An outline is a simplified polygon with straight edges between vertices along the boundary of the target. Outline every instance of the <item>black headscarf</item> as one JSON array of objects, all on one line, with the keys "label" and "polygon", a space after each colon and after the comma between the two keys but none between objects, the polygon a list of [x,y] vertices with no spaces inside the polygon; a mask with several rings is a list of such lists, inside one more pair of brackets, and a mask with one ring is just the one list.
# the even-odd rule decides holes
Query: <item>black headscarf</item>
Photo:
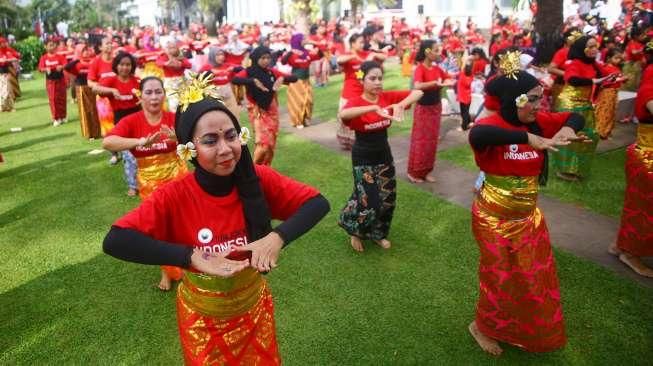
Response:
[{"label": "black headscarf", "polygon": [[[202,176],[215,185],[223,185],[232,182],[237,189],[243,208],[249,241],[256,241],[271,232],[270,213],[261,188],[248,147],[243,145],[240,159],[236,164],[235,169],[231,175],[223,177],[212,174],[201,168],[195,158],[191,161],[196,167],[195,174]],[[238,132],[242,130],[237,119],[221,101],[207,96],[200,101],[189,105],[185,112],[181,112],[181,108],[177,109],[175,131],[179,143],[184,144],[192,140],[193,132],[198,121],[205,113],[212,111],[222,111],[229,117]]]},{"label": "black headscarf", "polygon": [[260,89],[254,85],[246,85],[247,91],[256,102],[258,106],[266,110],[267,110],[272,102],[274,95],[273,86],[276,80],[274,75],[269,68],[261,68],[258,64],[259,59],[265,55],[269,55],[271,58],[271,50],[264,46],[259,46],[250,53],[251,66],[246,69],[248,77],[258,79],[269,91],[267,92]]},{"label": "black headscarf", "polygon": [[570,48],[568,55],[568,60],[578,59],[584,63],[589,64],[595,64],[595,59],[587,56],[585,53],[585,50],[590,39],[593,39],[593,37],[587,36],[582,36],[573,43]]},{"label": "black headscarf", "polygon": [[[524,71],[519,71],[516,75],[516,79],[510,77],[505,75],[499,76],[489,81],[486,86],[486,92],[491,95],[498,96],[500,101],[500,108],[499,113],[504,120],[513,125],[518,126],[526,126],[529,132],[541,136],[542,132],[541,128],[536,121],[532,123],[524,123],[519,120],[517,109],[516,100],[520,95],[524,94],[536,87],[540,85],[539,81],[532,75]],[[545,186],[548,178],[548,155],[546,149],[542,152],[544,157],[542,170],[539,179],[541,185]]]}]

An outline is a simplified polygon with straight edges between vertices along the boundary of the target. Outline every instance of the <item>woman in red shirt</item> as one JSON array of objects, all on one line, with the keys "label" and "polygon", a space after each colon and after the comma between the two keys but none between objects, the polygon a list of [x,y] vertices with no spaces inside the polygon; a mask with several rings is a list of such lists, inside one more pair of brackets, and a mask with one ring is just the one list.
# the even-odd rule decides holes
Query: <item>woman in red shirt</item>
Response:
[{"label": "woman in red shirt", "polygon": [[315,49],[310,52],[304,48],[305,40],[303,34],[297,33],[291,37],[290,43],[291,49],[282,59],[282,63],[292,66],[292,74],[298,78],[297,82],[290,84],[287,91],[288,109],[291,124],[295,127],[300,129],[310,124],[313,108],[313,89],[310,82],[310,66],[313,61],[321,60],[322,54],[321,50]]},{"label": "woman in red shirt", "polygon": [[[103,140],[103,148],[116,152],[129,150],[136,160],[137,166],[137,184],[140,198],[144,200],[161,185],[170,181],[180,178],[187,173],[186,163],[176,155],[175,114],[171,112],[164,112],[165,92],[162,80],[156,77],[147,77],[140,82],[139,87],[141,98],[142,110],[131,114],[123,118],[109,133]],[[163,266],[159,288],[164,291],[170,290],[172,281],[178,281],[182,277],[181,269],[177,267]]]},{"label": "woman in red shirt", "polygon": [[166,89],[168,106],[169,110],[176,111],[179,100],[174,92],[178,90],[184,79],[184,71],[192,66],[189,60],[183,56],[177,44],[173,41],[169,41],[166,46],[165,52],[158,57],[155,64],[163,69],[164,77],[164,84]]},{"label": "woman in red shirt", "polygon": [[644,55],[644,51],[647,35],[644,29],[639,28],[641,27],[634,27],[631,36],[633,38],[628,41],[625,50],[625,55],[624,74],[628,76],[629,78],[628,82],[624,84],[624,90],[635,91],[639,84],[642,69],[646,62]]},{"label": "woman in red shirt", "polygon": [[[194,172],[158,188],[135,209],[116,221],[104,240],[103,248],[106,253],[123,260],[144,264],[172,265],[184,268],[184,277],[177,290],[177,321],[184,360],[186,365],[228,364],[277,365],[281,363],[276,337],[273,298],[263,274],[275,269],[282,249],[316,225],[329,210],[328,201],[315,189],[278,173],[269,167],[254,164],[247,148],[245,136],[236,118],[222,103],[199,90],[193,90],[194,94],[201,93],[203,98],[187,105],[178,111],[175,129],[180,155],[190,159],[195,168]],[[273,229],[271,219],[285,221]]]},{"label": "woman in red shirt", "polygon": [[647,277],[653,277],[653,269],[642,262],[641,257],[653,257],[653,41],[646,44],[645,53],[648,63],[643,72],[635,103],[635,115],[639,121],[636,142],[627,148],[625,169],[626,173],[626,182],[625,197],[620,229],[616,243],[611,246],[609,252],[615,255],[637,273]]},{"label": "woman in red shirt", "polygon": [[54,39],[49,39],[46,43],[46,53],[42,55],[39,61],[38,70],[46,74],[46,86],[50,107],[51,114],[53,122],[53,126],[58,126],[66,121],[67,110],[66,99],[66,82],[63,71],[67,63],[65,57],[56,53],[57,43]]},{"label": "woman in red shirt", "polygon": [[7,39],[0,37],[0,112],[10,111],[14,110],[14,103],[17,96],[11,82],[14,78],[12,73],[14,69],[13,64],[19,60],[20,54],[8,45]]},{"label": "woman in red shirt", "polygon": [[86,138],[97,138],[101,136],[100,126],[97,114],[95,102],[95,95],[92,90],[88,85],[87,81],[87,77],[93,54],[91,48],[85,44],[79,44],[75,51],[74,59],[66,65],[65,70],[75,77],[75,91],[76,91],[79,116],[82,136]]},{"label": "woman in red shirt", "polygon": [[250,123],[254,126],[256,142],[256,146],[254,154],[254,162],[257,164],[270,165],[273,159],[279,127],[279,119],[277,93],[278,89],[285,83],[295,82],[298,78],[293,75],[287,75],[270,66],[271,62],[271,52],[269,48],[260,45],[250,53],[251,66],[239,72],[233,79],[233,84],[246,86],[248,105],[248,114]]},{"label": "woman in red shirt", "polygon": [[601,139],[605,139],[609,138],[614,127],[616,116],[618,97],[618,92],[627,78],[623,76],[621,69],[621,65],[623,61],[623,53],[621,49],[617,48],[611,48],[606,54],[606,59],[605,64],[600,64],[603,75],[612,75],[612,78],[602,84],[595,102],[595,107],[596,129]]},{"label": "woman in red shirt", "polygon": [[[359,97],[363,91],[362,83],[357,76],[361,64],[365,61],[372,61],[383,62],[386,57],[384,54],[371,51],[367,51],[363,50],[364,44],[364,38],[362,34],[355,33],[350,36],[349,40],[350,52],[337,57],[337,61],[344,73],[344,80],[338,107],[340,112],[349,99]],[[350,150],[354,142],[354,131],[350,129],[339,119],[339,127],[337,133],[337,138],[342,149],[346,150]]]},{"label": "woman in red shirt", "polygon": [[556,51],[547,69],[554,79],[554,84],[551,89],[551,105],[555,106],[557,103],[557,99],[564,85],[564,75],[565,67],[570,47],[576,40],[582,36],[578,29],[574,28],[571,28],[564,33],[564,45]]},{"label": "woman in red shirt", "polygon": [[[100,47],[100,54],[93,59],[90,64],[87,76],[87,82],[90,88],[94,88],[102,78],[115,76],[112,65],[113,55],[113,44],[110,37],[106,37],[102,39]],[[96,108],[102,136],[106,135],[107,132],[113,128],[114,122],[114,116],[109,99],[101,96],[97,96],[96,101]],[[114,164],[118,161],[113,155],[109,163]]]},{"label": "woman in red shirt", "polygon": [[441,57],[442,48],[432,40],[421,41],[416,57],[418,64],[414,73],[414,89],[422,90],[424,94],[416,104],[413,114],[413,121],[407,170],[407,178],[414,183],[419,183],[424,181],[435,182],[434,178],[430,175],[436,159],[437,145],[439,137],[442,107],[440,94],[442,87],[450,86],[454,83],[450,75],[441,69],[437,64]]},{"label": "woman in red shirt", "polygon": [[554,107],[558,112],[572,111],[583,115],[585,122],[583,133],[591,139],[592,143],[575,143],[561,148],[559,152],[554,153],[552,157],[553,164],[558,178],[569,181],[577,181],[588,176],[591,170],[591,166],[599,138],[595,128],[595,117],[592,96],[595,85],[599,85],[613,76],[611,75],[603,75],[596,63],[596,56],[598,52],[598,43],[593,37],[583,36],[574,42],[570,49],[564,75],[565,84]]},{"label": "woman in red shirt", "polygon": [[[100,95],[105,95],[109,98],[114,115],[114,125],[117,125],[124,117],[137,112],[141,109],[136,96],[136,92],[139,88],[140,82],[138,78],[134,75],[136,66],[135,58],[130,54],[120,51],[113,61],[112,68],[116,76],[109,77],[101,79],[99,84],[94,85],[93,90]],[[137,165],[134,156],[128,151],[123,151],[121,155],[124,161],[124,176],[128,186],[127,196],[136,196],[138,187],[136,180]],[[114,164],[118,162],[117,153],[115,151],[111,163]]]},{"label": "woman in red shirt", "polygon": [[238,116],[240,113],[240,108],[233,93],[232,83],[231,82],[237,71],[243,70],[240,65],[234,65],[226,63],[226,53],[224,49],[214,46],[209,48],[208,61],[209,62],[200,69],[201,72],[210,72],[213,76],[212,80],[223,100],[225,104],[234,115]]},{"label": "woman in red shirt", "polygon": [[472,97],[471,86],[474,79],[472,72],[472,64],[468,63],[463,67],[463,71],[459,73],[457,85],[457,99],[459,103],[462,122],[459,131],[466,131],[471,123],[470,108]]},{"label": "woman in red shirt", "polygon": [[396,177],[393,159],[386,132],[392,121],[402,121],[404,109],[419,100],[423,94],[421,90],[391,91],[383,91],[383,70],[381,64],[367,60],[360,65],[359,74],[363,84],[363,93],[356,97],[351,98],[339,113],[339,117],[357,134],[352,150],[352,159],[354,182],[354,190],[347,203],[340,213],[338,223],[350,236],[351,247],[358,252],[364,251],[362,240],[372,240],[385,249],[392,247],[388,238],[396,200]]},{"label": "woman in red shirt", "polygon": [[563,347],[566,341],[558,278],[546,223],[537,205],[538,183],[546,184],[547,151],[582,139],[575,134],[583,128],[583,117],[573,113],[547,113],[539,110],[543,89],[536,78],[523,71],[515,71],[511,74],[499,76],[488,83],[487,90],[500,98],[499,112],[478,120],[470,131],[469,140],[474,152],[476,163],[487,176],[472,205],[472,230],[480,250],[479,273],[480,288],[475,320],[469,325],[469,331],[484,351],[496,356],[503,352],[498,342],[509,343],[530,352],[549,352]]}]

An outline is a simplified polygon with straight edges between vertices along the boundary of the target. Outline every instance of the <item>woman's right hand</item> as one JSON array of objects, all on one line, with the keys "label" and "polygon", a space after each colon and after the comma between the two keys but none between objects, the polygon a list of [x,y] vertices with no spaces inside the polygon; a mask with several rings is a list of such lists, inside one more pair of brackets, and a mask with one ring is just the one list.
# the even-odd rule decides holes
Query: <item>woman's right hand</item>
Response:
[{"label": "woman's right hand", "polygon": [[249,266],[249,259],[238,261],[225,258],[231,251],[226,251],[216,254],[209,254],[199,249],[195,248],[191,257],[191,263],[192,267],[203,273],[225,278],[231,277],[240,272]]},{"label": "woman's right hand", "polygon": [[111,92],[113,96],[116,100],[120,100],[122,99],[122,95],[121,95],[119,90],[117,89],[112,89]]},{"label": "woman's right hand", "polygon": [[558,151],[557,147],[562,146],[569,145],[572,141],[558,140],[550,139],[539,136],[534,134],[528,133],[528,144],[532,147],[538,150],[548,150],[556,152]]}]

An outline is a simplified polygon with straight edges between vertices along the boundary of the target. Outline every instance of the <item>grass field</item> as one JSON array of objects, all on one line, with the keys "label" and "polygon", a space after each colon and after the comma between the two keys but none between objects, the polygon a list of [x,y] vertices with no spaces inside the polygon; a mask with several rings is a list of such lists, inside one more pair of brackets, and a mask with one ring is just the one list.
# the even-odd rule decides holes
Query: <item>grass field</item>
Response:
[{"label": "grass field", "polygon": [[[279,269],[267,276],[275,298],[277,330],[282,358],[287,365],[493,364],[649,365],[653,350],[653,290],[617,276],[599,266],[561,251],[556,252],[569,344],[562,350],[546,354],[529,354],[509,346],[499,362],[482,353],[465,329],[473,317],[477,292],[477,248],[470,231],[470,213],[400,181],[398,187],[398,204],[390,238],[395,245],[387,252],[369,244],[364,254],[356,254],[348,247],[346,234],[336,225],[336,218],[352,187],[349,159],[291,135],[281,135],[273,167],[285,174],[318,187],[331,203],[332,211],[315,229],[285,249]],[[6,161],[0,165],[0,249],[4,255],[0,265],[0,365],[82,364],[103,365],[174,364],[182,363],[174,310],[174,293],[163,293],[153,288],[158,279],[158,268],[121,262],[101,253],[101,243],[112,222],[138,204],[138,199],[126,197],[121,168],[107,165],[108,154],[87,155],[101,144],[81,139],[74,105],[69,104],[71,123],[52,128],[42,79],[22,83],[24,93],[14,113],[0,113],[0,149]],[[9,133],[10,127],[23,127],[21,133]]]}]

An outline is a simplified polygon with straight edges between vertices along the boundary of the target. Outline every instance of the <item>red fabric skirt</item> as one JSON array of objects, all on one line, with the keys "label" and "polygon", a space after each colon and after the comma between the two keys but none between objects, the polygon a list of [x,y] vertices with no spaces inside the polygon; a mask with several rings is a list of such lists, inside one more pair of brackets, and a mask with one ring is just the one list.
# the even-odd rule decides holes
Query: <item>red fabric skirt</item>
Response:
[{"label": "red fabric skirt", "polygon": [[[475,321],[480,331],[488,337],[517,346],[531,352],[546,352],[558,349],[565,345],[566,339],[556,267],[546,223],[539,209],[535,206],[537,194],[537,177],[529,177],[530,188],[524,188],[523,181],[514,184],[521,177],[499,177],[486,175],[486,180],[472,207],[472,229],[480,251],[479,277],[480,291]],[[506,179],[512,179],[513,183],[506,184]]]},{"label": "red fabric skirt", "polygon": [[409,156],[408,161],[408,174],[415,178],[423,179],[428,174],[432,171],[436,158],[437,149],[441,120],[442,105],[438,103],[434,105],[426,106],[417,104],[414,109]]},{"label": "red fabric skirt", "polygon": [[632,144],[627,150],[627,154],[625,167],[627,184],[621,222],[617,243],[618,249],[639,257],[653,256],[653,149],[644,149]]},{"label": "red fabric skirt", "polygon": [[46,88],[48,96],[52,119],[55,120],[62,119],[66,118],[67,112],[67,106],[66,102],[67,92],[66,82],[65,78],[54,80],[46,80]]},{"label": "red fabric skirt", "polygon": [[271,165],[275,150],[277,137],[279,130],[279,121],[278,102],[276,96],[266,111],[254,103],[248,104],[248,114],[250,123],[253,125],[256,145],[254,155],[254,164]]}]

